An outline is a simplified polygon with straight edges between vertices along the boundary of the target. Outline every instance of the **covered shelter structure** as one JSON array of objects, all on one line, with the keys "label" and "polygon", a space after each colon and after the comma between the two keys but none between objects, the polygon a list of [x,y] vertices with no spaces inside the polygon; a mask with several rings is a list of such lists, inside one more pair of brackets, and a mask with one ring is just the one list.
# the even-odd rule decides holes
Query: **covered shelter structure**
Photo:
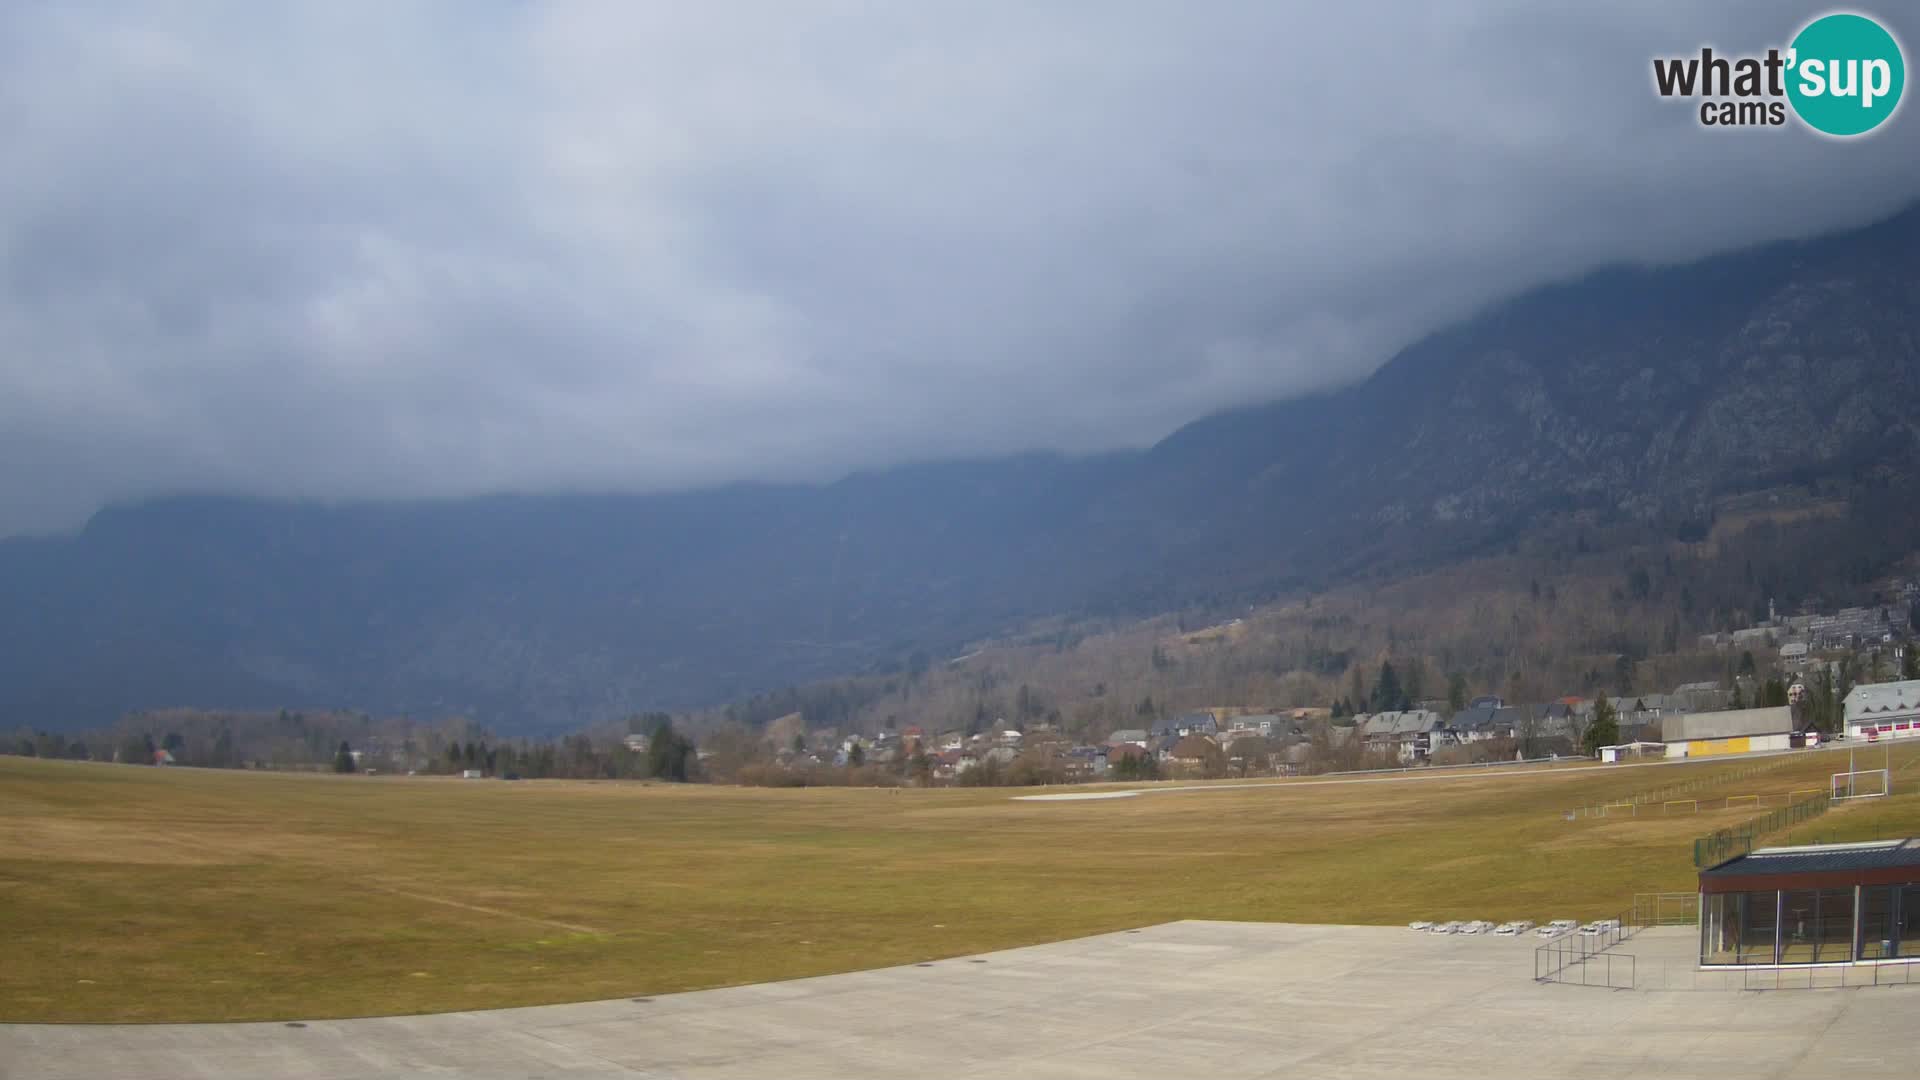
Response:
[{"label": "covered shelter structure", "polygon": [[1871,842],[1757,849],[1700,871],[1700,965],[1765,967],[1920,961],[1920,838]]}]

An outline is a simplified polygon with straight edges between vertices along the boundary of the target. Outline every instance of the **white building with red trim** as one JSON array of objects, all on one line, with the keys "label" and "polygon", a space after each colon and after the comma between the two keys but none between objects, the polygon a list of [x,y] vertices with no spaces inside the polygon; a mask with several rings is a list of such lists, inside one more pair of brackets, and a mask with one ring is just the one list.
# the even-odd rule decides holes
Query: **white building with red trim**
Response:
[{"label": "white building with red trim", "polygon": [[1895,682],[1861,685],[1853,688],[1842,703],[1846,738],[1874,741],[1891,738],[1920,737],[1920,679]]}]

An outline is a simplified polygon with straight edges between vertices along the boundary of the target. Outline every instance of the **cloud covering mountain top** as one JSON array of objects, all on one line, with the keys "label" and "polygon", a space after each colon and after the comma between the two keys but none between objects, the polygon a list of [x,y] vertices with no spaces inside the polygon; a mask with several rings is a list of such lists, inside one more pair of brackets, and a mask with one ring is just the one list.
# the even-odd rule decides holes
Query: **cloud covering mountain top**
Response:
[{"label": "cloud covering mountain top", "polygon": [[581,4],[14,5],[0,15],[0,412],[0,534],[71,526],[106,501],[188,490],[345,497],[683,487],[736,480],[826,477],[849,468],[1038,448],[1084,451],[1149,443],[1205,411],[1351,381],[1424,332],[1520,288],[1615,260],[1665,261],[1873,220],[1919,195],[1920,125],[1905,114],[1868,139],[1836,143],[1797,129],[1712,132],[1650,90],[1652,55],[1781,45],[1812,12],[1784,3],[1628,3],[1591,10],[1361,4],[1310,13],[1270,4]]}]

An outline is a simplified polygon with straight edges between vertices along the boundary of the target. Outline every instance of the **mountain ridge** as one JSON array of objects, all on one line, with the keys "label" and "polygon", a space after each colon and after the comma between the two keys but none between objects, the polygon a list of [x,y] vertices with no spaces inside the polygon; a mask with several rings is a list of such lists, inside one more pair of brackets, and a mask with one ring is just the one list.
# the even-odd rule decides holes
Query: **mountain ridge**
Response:
[{"label": "mountain ridge", "polygon": [[1356,575],[1378,575],[1480,549],[1548,514],[1578,508],[1677,531],[1704,529],[1716,496],[1809,477],[1912,470],[1920,461],[1920,427],[1901,405],[1920,397],[1920,204],[1874,226],[1663,267],[1611,267],[1516,296],[1411,344],[1367,378],[1337,390],[1203,416],[1148,448],[1077,457],[1050,453],[861,470],[826,485],[758,484],[650,495],[503,495],[441,500],[324,502],[200,494],[106,507],[70,536],[0,540],[0,585],[13,601],[0,616],[0,722],[66,728],[148,706],[321,704],[380,712],[463,713],[505,730],[551,731],[646,708],[701,704],[951,647],[1049,614],[1148,614],[1188,605],[1225,607]]}]

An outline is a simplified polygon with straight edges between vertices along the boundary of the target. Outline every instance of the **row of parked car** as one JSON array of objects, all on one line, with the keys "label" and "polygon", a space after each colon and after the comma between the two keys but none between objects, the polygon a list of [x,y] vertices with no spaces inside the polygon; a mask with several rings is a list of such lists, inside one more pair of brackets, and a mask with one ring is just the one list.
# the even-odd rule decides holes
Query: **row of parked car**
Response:
[{"label": "row of parked car", "polygon": [[1411,922],[1408,929],[1418,932],[1473,935],[1480,934],[1515,937],[1532,932],[1543,938],[1555,938],[1571,933],[1589,937],[1603,935],[1618,928],[1620,922],[1615,919],[1600,920],[1583,925],[1573,920],[1557,919],[1539,927],[1531,920],[1519,920],[1497,924],[1484,920],[1436,922],[1423,920]]}]

